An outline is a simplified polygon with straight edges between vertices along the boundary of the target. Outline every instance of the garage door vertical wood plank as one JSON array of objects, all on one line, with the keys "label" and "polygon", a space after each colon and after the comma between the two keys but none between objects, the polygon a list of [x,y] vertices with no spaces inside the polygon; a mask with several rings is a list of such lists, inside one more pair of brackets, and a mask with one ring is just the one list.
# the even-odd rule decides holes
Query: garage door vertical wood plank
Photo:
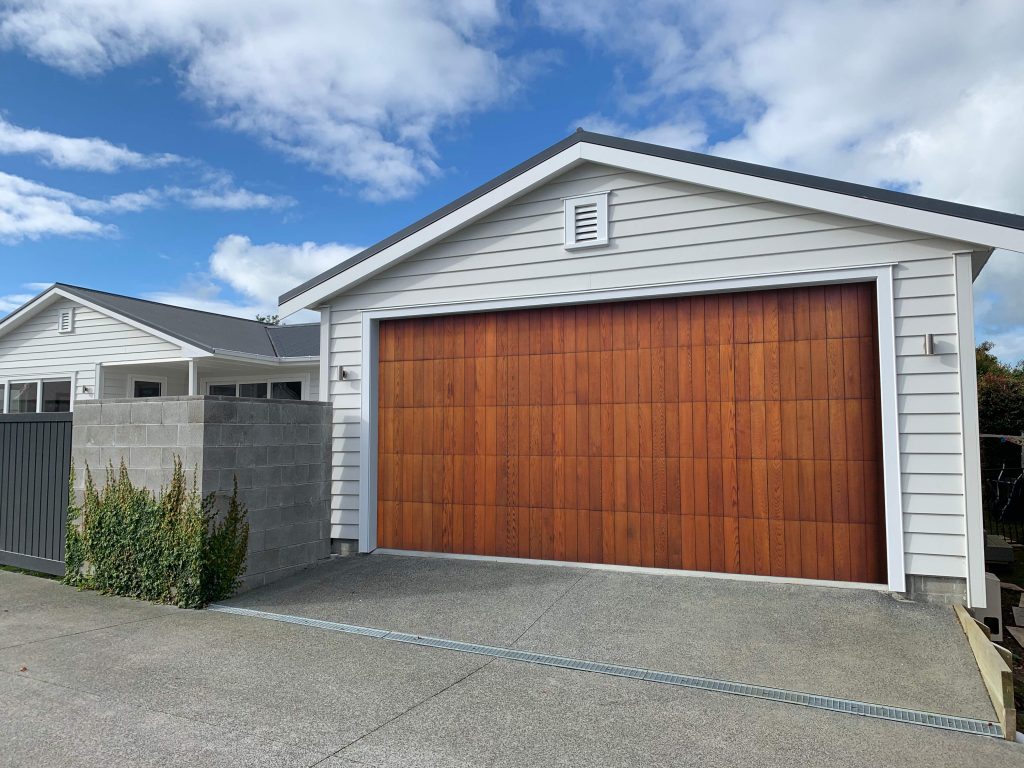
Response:
[{"label": "garage door vertical wood plank", "polygon": [[884,522],[880,473],[880,421],[873,291],[866,285],[853,285],[383,322],[380,335],[378,507],[380,544],[397,547],[842,579],[884,579]]}]

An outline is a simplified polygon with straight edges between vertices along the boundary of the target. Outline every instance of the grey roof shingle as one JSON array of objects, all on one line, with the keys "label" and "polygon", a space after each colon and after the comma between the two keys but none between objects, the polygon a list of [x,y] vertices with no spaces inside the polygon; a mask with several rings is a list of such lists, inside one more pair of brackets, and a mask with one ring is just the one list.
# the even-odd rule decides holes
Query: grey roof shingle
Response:
[{"label": "grey roof shingle", "polygon": [[170,305],[61,283],[55,285],[73,295],[209,352],[226,351],[274,357],[319,356],[319,323],[278,326],[267,325],[257,321]]},{"label": "grey roof shingle", "polygon": [[281,295],[278,302],[282,304],[375,255],[531,169],[575,144],[583,142],[786,183],[995,225],[1024,231],[1024,216],[996,211],[885,189],[786,170],[586,131],[579,129],[574,133],[523,162],[430,214]]}]

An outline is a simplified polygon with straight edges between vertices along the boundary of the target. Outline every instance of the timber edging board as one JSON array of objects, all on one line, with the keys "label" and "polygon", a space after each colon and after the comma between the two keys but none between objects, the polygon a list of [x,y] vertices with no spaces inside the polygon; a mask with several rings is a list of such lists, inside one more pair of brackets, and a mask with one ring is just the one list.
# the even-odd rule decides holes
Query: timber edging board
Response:
[{"label": "timber edging board", "polygon": [[1003,728],[1004,738],[1013,742],[1016,735],[1016,713],[1014,705],[1014,696],[1012,671],[989,637],[987,632],[968,612],[962,605],[954,604],[954,610],[967,637],[994,708],[997,720]]}]

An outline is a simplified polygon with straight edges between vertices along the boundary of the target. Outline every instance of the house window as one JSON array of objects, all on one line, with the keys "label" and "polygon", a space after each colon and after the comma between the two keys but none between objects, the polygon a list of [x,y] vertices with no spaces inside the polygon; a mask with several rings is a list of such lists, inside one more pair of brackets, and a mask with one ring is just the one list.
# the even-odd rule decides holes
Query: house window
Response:
[{"label": "house window", "polygon": [[26,382],[22,383],[12,382],[10,385],[10,399],[8,413],[35,413],[38,409],[38,382]]},{"label": "house window", "polygon": [[277,399],[302,400],[302,384],[298,381],[292,381],[290,382],[272,382],[271,397]]},{"label": "house window", "polygon": [[238,386],[238,396],[242,397],[267,398],[268,386],[266,382],[259,382],[257,383],[240,383]]},{"label": "house window", "polygon": [[59,381],[46,381],[42,383],[42,396],[41,411],[50,413],[55,412],[69,412],[71,408],[71,380],[61,380]]},{"label": "house window", "polygon": [[207,391],[209,395],[220,396],[232,396],[256,398],[265,398],[269,397],[277,399],[302,400],[303,381],[246,381],[248,382],[216,383],[207,384]]},{"label": "house window", "polygon": [[608,244],[608,192],[603,192],[564,199],[564,247],[569,250]]},{"label": "house window", "polygon": [[132,396],[136,398],[144,398],[161,397],[163,389],[163,382],[154,380],[133,379],[132,384]]}]

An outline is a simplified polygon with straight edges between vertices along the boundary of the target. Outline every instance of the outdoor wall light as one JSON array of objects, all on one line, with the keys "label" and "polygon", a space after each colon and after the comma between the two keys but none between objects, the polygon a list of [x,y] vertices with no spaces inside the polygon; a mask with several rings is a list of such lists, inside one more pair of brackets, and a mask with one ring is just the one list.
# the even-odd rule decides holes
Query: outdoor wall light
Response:
[{"label": "outdoor wall light", "polygon": [[936,355],[934,334],[925,334],[923,338],[924,340],[924,355]]}]

